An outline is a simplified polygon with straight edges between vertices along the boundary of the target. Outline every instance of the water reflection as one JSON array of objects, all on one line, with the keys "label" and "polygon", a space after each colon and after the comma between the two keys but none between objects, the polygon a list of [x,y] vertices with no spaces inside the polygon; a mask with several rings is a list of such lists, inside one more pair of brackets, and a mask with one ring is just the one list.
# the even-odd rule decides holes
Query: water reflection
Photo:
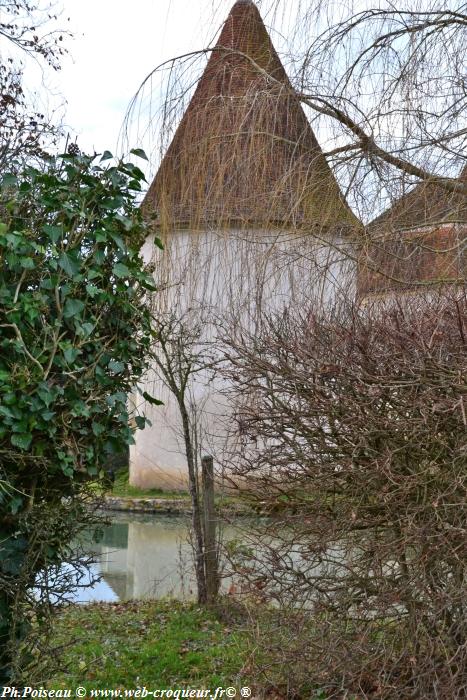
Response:
[{"label": "water reflection", "polygon": [[82,589],[77,597],[78,602],[101,601],[113,601],[134,598],[158,598],[169,596],[185,599],[192,597],[195,589],[189,534],[189,519],[184,517],[149,515],[112,515],[111,524],[103,529],[101,539],[91,543],[86,547],[95,557],[96,562],[91,568],[91,573],[101,574],[102,580],[89,589]]}]

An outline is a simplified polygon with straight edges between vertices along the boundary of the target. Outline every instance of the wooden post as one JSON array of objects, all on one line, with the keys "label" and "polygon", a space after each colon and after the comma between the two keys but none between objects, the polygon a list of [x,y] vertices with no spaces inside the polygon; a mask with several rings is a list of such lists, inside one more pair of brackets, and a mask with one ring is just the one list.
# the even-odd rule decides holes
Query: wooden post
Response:
[{"label": "wooden post", "polygon": [[204,518],[204,552],[206,585],[208,602],[212,602],[216,599],[219,585],[218,566],[216,531],[216,520],[214,500],[214,481],[213,456],[203,456],[201,461],[202,467],[203,512]]}]

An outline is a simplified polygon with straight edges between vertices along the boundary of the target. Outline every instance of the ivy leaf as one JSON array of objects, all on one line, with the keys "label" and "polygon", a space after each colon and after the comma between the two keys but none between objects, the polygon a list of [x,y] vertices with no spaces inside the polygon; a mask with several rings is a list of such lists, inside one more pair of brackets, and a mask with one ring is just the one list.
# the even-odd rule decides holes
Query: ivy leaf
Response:
[{"label": "ivy leaf", "polygon": [[55,281],[50,278],[49,278],[42,280],[40,284],[41,289],[47,290],[51,290],[54,289],[55,283]]},{"label": "ivy leaf", "polygon": [[95,327],[93,323],[86,322],[86,323],[81,324],[77,330],[77,333],[81,336],[85,337],[85,338],[90,336],[93,331]]},{"label": "ivy leaf", "polygon": [[27,450],[30,446],[32,439],[32,433],[16,433],[11,436],[10,440],[13,446],[21,448],[23,450]]},{"label": "ivy leaf", "polygon": [[94,421],[92,423],[92,428],[93,434],[97,437],[101,435],[101,434],[105,432],[105,426],[101,424]]},{"label": "ivy leaf", "polygon": [[80,353],[80,352],[77,348],[73,347],[69,347],[64,350],[64,355],[65,359],[68,364],[72,364],[76,359]]},{"label": "ivy leaf", "polygon": [[42,227],[43,232],[55,243],[57,242],[59,238],[63,235],[63,229],[59,226],[51,225],[47,224]]},{"label": "ivy leaf", "polygon": [[29,257],[25,256],[19,258],[20,264],[24,269],[34,269],[35,265],[35,263],[33,259]]},{"label": "ivy leaf", "polygon": [[70,278],[78,274],[80,269],[78,262],[70,255],[63,251],[59,258],[58,264]]},{"label": "ivy leaf", "polygon": [[108,365],[108,368],[116,374],[118,374],[122,372],[125,368],[125,364],[123,362],[119,361],[115,361],[111,360]]},{"label": "ivy leaf", "polygon": [[116,276],[120,278],[126,277],[130,277],[130,272],[127,266],[122,263],[118,263],[113,267],[113,271]]},{"label": "ivy leaf", "polygon": [[148,394],[145,390],[142,395],[144,399],[150,403],[150,404],[159,406],[164,405],[164,402],[157,399]]},{"label": "ivy leaf", "polygon": [[93,284],[87,284],[86,286],[86,290],[89,296],[93,298],[100,292],[99,288]]},{"label": "ivy leaf", "polygon": [[141,282],[143,288],[147,289],[150,291],[157,291],[157,287],[155,285],[153,277],[150,274],[146,273],[142,275]]},{"label": "ivy leaf", "polygon": [[89,417],[91,413],[90,407],[81,400],[77,400],[79,401],[75,401],[71,413],[72,415],[77,417],[80,416],[85,417]]},{"label": "ivy leaf", "polygon": [[121,223],[126,231],[130,231],[133,225],[133,224],[132,220],[128,217],[121,214],[116,214],[115,219]]},{"label": "ivy leaf", "polygon": [[124,251],[125,249],[125,244],[122,237],[119,235],[114,233],[110,233],[111,237],[120,249],[120,250]]},{"label": "ivy leaf", "polygon": [[22,241],[22,240],[21,236],[15,233],[10,232],[8,233],[7,233],[5,237],[9,244],[10,244],[9,247],[14,250],[14,249],[18,247]]},{"label": "ivy leaf", "polygon": [[123,206],[124,202],[123,196],[119,195],[110,198],[105,202],[106,206],[110,209],[116,210]]},{"label": "ivy leaf", "polygon": [[144,429],[146,424],[146,420],[144,416],[136,416],[135,418],[135,422],[138,428],[140,429]]},{"label": "ivy leaf", "polygon": [[113,407],[118,403],[120,403],[125,404],[127,398],[125,393],[121,392],[117,392],[107,397],[106,401],[109,406]]},{"label": "ivy leaf", "polygon": [[113,154],[108,150],[105,150],[100,159],[100,162],[112,159],[113,158]]},{"label": "ivy leaf", "polygon": [[148,161],[148,158],[146,154],[143,149],[139,148],[135,148],[130,151],[130,153],[134,155],[147,161]]},{"label": "ivy leaf", "polygon": [[38,387],[37,392],[40,398],[47,407],[48,408],[53,401],[55,397],[54,392],[49,388],[47,384],[43,383]]},{"label": "ivy leaf", "polygon": [[70,318],[75,316],[81,313],[85,306],[84,302],[78,299],[68,298],[65,304],[63,314],[65,318]]},{"label": "ivy leaf", "polygon": [[47,422],[51,420],[55,417],[56,413],[52,411],[45,411],[41,413],[41,418],[45,421]]},{"label": "ivy leaf", "polygon": [[97,243],[106,242],[107,240],[107,236],[106,232],[102,230],[97,230],[99,231],[96,231],[94,236],[95,240]]},{"label": "ivy leaf", "polygon": [[10,510],[13,515],[16,515],[21,507],[23,503],[23,499],[19,496],[14,496],[11,500],[9,504]]},{"label": "ivy leaf", "polygon": [[8,418],[14,418],[15,416],[14,412],[9,408],[6,406],[4,406],[0,405],[0,415],[2,415]]},{"label": "ivy leaf", "polygon": [[61,467],[62,471],[65,476],[70,477],[70,478],[74,476],[74,471],[72,466],[67,464],[62,464]]}]

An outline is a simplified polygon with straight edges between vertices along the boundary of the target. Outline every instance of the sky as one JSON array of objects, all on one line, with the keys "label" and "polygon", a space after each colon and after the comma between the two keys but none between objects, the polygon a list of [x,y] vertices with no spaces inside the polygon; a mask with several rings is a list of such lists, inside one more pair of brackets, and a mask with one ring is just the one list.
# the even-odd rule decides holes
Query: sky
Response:
[{"label": "sky", "polygon": [[[59,25],[71,31],[75,37],[65,42],[70,54],[63,59],[60,72],[41,72],[35,67],[28,67],[28,82],[37,91],[37,95],[47,113],[55,112],[57,117],[62,117],[66,129],[77,141],[81,149],[87,152],[109,150],[116,153],[119,134],[128,104],[146,75],[158,65],[178,55],[202,48],[211,42],[227,16],[234,0],[116,0],[58,0],[57,5],[63,9]],[[134,147],[145,144],[134,143]]]},{"label": "sky", "polygon": [[69,42],[70,57],[66,59],[61,72],[52,78],[58,92],[66,98],[66,122],[78,136],[78,142],[83,150],[115,150],[119,132],[129,101],[146,75],[164,60],[201,46],[203,11],[210,2],[203,0],[124,0],[61,0],[65,15],[70,17],[69,25],[76,38]]}]

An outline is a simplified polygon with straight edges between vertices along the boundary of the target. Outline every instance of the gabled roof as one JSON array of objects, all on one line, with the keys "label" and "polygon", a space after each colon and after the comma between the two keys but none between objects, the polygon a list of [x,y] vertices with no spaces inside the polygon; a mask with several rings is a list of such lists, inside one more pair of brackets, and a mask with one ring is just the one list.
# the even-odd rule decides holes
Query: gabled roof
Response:
[{"label": "gabled roof", "polygon": [[196,228],[220,224],[260,226],[270,224],[305,227],[355,225],[357,221],[345,201],[271,41],[256,5],[249,0],[238,0],[232,8],[193,96],[143,203],[144,212],[155,211],[160,226]]},{"label": "gabled roof", "polygon": [[[462,193],[453,193],[428,180],[417,185],[409,192],[396,201],[390,208],[372,222],[371,227],[388,229],[392,231],[451,222],[467,223],[467,196]],[[459,180],[467,183],[467,165],[459,175]]]},{"label": "gabled roof", "polygon": [[[358,274],[358,291],[360,297],[380,296],[390,292],[425,290],[437,285],[466,285],[467,197],[461,193],[452,193],[428,180],[416,186],[379,217],[373,221],[369,228],[370,234],[367,244],[362,248]],[[458,178],[462,181],[467,181],[467,167]]]}]

